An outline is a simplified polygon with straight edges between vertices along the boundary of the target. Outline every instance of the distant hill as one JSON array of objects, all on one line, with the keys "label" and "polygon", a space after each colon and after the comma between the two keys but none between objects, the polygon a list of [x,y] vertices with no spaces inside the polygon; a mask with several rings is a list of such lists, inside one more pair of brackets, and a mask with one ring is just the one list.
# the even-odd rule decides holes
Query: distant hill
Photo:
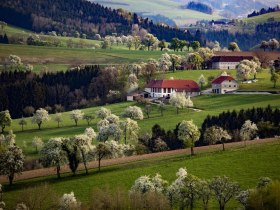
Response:
[{"label": "distant hill", "polygon": [[[240,17],[244,17],[255,10],[259,10],[262,8],[275,7],[278,3],[279,5],[280,1],[278,0],[264,0],[266,1],[260,0],[218,0],[220,1],[214,0],[196,0],[196,2],[198,2],[206,4],[211,5],[214,10],[215,10],[222,16],[234,18]],[[185,4],[193,0],[173,0],[181,4]]]},{"label": "distant hill", "polygon": [[187,9],[189,9],[201,12],[208,14],[213,14],[213,8],[212,10],[211,6],[198,2],[192,1],[188,3],[185,7]]},{"label": "distant hill", "polygon": [[143,0],[139,1],[135,0],[90,0],[90,1],[98,3],[105,6],[111,7],[116,9],[121,8],[143,15],[145,17],[149,17],[153,16],[160,15],[172,20],[176,23],[178,27],[184,26],[188,24],[194,23],[199,20],[212,20],[212,19],[216,20],[222,17],[216,14],[211,15],[196,11],[182,8],[185,4],[171,0]]},{"label": "distant hill", "polygon": [[249,23],[263,23],[276,22],[280,22],[280,11],[276,12],[274,12],[261,15],[248,18],[244,18],[243,21],[245,21]]},{"label": "distant hill", "polygon": [[0,20],[7,22],[9,24],[38,32],[44,32],[55,31],[59,34],[67,33],[68,35],[81,37],[83,33],[89,38],[93,38],[96,33],[103,35],[110,35],[114,33],[126,35],[131,32],[132,24],[137,24],[141,27],[146,29],[160,39],[164,39],[168,41],[175,37],[182,39],[186,39],[191,38],[184,31],[168,27],[155,24],[147,18],[140,18],[137,14],[120,10],[111,9],[98,4],[83,0],[32,0],[7,0],[0,3]]}]

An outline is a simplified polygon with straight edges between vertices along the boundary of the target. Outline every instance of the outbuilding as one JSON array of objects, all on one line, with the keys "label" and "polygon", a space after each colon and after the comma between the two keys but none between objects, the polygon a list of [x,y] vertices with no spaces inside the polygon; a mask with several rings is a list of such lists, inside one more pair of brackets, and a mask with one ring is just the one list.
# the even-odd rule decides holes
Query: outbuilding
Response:
[{"label": "outbuilding", "polygon": [[218,94],[224,94],[228,92],[234,91],[238,89],[238,82],[232,77],[228,75],[221,75],[212,81],[212,92]]}]

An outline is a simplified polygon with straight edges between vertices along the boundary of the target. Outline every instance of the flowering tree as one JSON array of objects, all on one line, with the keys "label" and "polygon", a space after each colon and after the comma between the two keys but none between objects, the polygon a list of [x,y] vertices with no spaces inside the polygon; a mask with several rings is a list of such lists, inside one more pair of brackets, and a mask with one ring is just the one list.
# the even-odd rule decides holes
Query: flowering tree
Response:
[{"label": "flowering tree", "polygon": [[60,199],[60,203],[59,201],[60,206],[59,210],[73,210],[78,209],[80,208],[80,204],[77,200],[73,192],[69,193],[71,194],[64,194]]},{"label": "flowering tree", "polygon": [[103,158],[111,156],[112,154],[109,147],[104,143],[99,143],[91,152],[92,156],[94,156],[98,161],[98,169],[100,172],[101,165],[101,161]]},{"label": "flowering tree", "polygon": [[186,107],[188,108],[192,108],[194,105],[192,100],[191,99],[189,95],[186,100]]},{"label": "flowering tree", "polygon": [[188,62],[186,63],[192,64],[195,68],[196,69],[201,69],[201,65],[203,62],[203,60],[198,52],[193,52],[195,53],[190,53],[187,57],[186,61]]},{"label": "flowering tree", "polygon": [[11,145],[13,146],[9,146],[0,152],[0,175],[4,175],[8,177],[9,181],[9,184],[12,185],[14,178],[15,174],[19,174],[23,171],[24,157],[23,153],[21,149],[15,145]]},{"label": "flowering tree", "polygon": [[213,126],[211,127],[206,129],[205,133],[204,134],[204,141],[207,143],[212,144],[216,144],[217,142],[221,142],[223,146],[223,150],[225,150],[224,144],[226,141],[231,139],[231,137],[225,129],[224,131],[221,127]]},{"label": "flowering tree", "polygon": [[78,125],[78,121],[82,119],[83,119],[84,113],[80,110],[73,110],[70,114],[70,119],[74,120],[76,127]]},{"label": "flowering tree", "polygon": [[229,50],[233,51],[231,52],[236,51],[240,51],[240,49],[237,43],[235,42],[230,42],[228,47],[228,51]]},{"label": "flowering tree", "polygon": [[258,60],[257,59],[255,60],[243,60],[238,64],[237,69],[237,76],[240,80],[241,79],[245,81],[248,80],[251,75],[254,75],[254,78],[256,78],[256,74],[258,69],[260,68],[260,64]]},{"label": "flowering tree", "polygon": [[170,60],[172,64],[171,66],[174,73],[176,69],[176,66],[180,64],[182,60],[182,57],[179,55],[174,54],[170,54]]},{"label": "flowering tree", "polygon": [[212,50],[208,48],[200,48],[198,51],[198,52],[200,56],[203,60],[203,66],[202,64],[203,69],[206,69],[207,67],[207,63],[210,61],[214,54]]},{"label": "flowering tree", "polygon": [[0,145],[4,145],[2,146],[7,147],[15,145],[16,142],[15,141],[16,136],[11,129],[8,134],[9,135],[4,136],[2,133],[0,136]]},{"label": "flowering tree", "polygon": [[179,126],[178,137],[180,140],[184,141],[184,144],[189,147],[191,147],[191,155],[194,155],[194,150],[195,142],[199,140],[200,134],[200,132],[198,128],[193,122],[194,121],[185,121],[185,120],[181,122]]},{"label": "flowering tree", "polygon": [[40,152],[40,160],[43,166],[46,167],[54,166],[56,167],[57,177],[60,178],[60,170],[61,166],[67,163],[67,159],[66,154],[63,150],[62,147],[62,142],[63,142],[62,138],[51,138],[44,146]]},{"label": "flowering tree", "polygon": [[21,127],[22,131],[24,131],[24,126],[27,125],[27,121],[22,117],[19,121],[18,123]]},{"label": "flowering tree", "polygon": [[0,126],[2,130],[2,133],[4,133],[4,130],[6,126],[11,126],[12,120],[10,114],[8,110],[0,112]]},{"label": "flowering tree", "polygon": [[165,53],[163,54],[162,54],[159,60],[159,66],[160,70],[164,72],[169,71],[169,70],[172,65],[171,58],[169,54]]},{"label": "flowering tree", "polygon": [[73,148],[78,150],[82,160],[85,168],[86,174],[88,174],[88,171],[87,164],[89,157],[88,159],[88,154],[93,148],[92,142],[92,138],[90,138],[91,134],[90,136],[83,134],[81,135],[77,135],[72,139],[73,143]]},{"label": "flowering tree", "polygon": [[57,122],[57,127],[59,128],[60,127],[60,123],[63,122],[62,114],[61,113],[57,113],[54,118],[54,121]]},{"label": "flowering tree", "polygon": [[32,146],[36,149],[36,153],[38,153],[38,149],[39,151],[42,147],[43,149],[44,143],[41,138],[40,138],[36,136],[35,136],[32,141]]},{"label": "flowering tree", "polygon": [[156,174],[156,176],[151,178],[148,176],[142,176],[137,179],[134,184],[131,188],[130,193],[139,193],[144,194],[150,192],[156,192],[160,193],[164,191],[168,183],[166,180],[163,180],[160,174]]},{"label": "flowering tree", "polygon": [[185,93],[182,93],[176,92],[172,94],[169,101],[172,106],[176,107],[177,111],[177,114],[179,114],[179,109],[183,109],[186,105],[187,99],[186,101]]},{"label": "flowering tree", "polygon": [[257,125],[249,120],[246,120],[244,124],[242,126],[240,132],[240,136],[243,141],[244,141],[245,145],[247,140],[251,140],[256,134],[258,130]]},{"label": "flowering tree", "polygon": [[123,117],[132,118],[130,119],[137,120],[142,120],[143,118],[143,113],[140,107],[134,106],[130,106],[126,108],[123,114]]},{"label": "flowering tree", "polygon": [[102,107],[101,109],[96,112],[97,117],[103,119],[107,118],[110,114],[111,116],[111,110],[110,110],[106,108]]},{"label": "flowering tree", "polygon": [[94,118],[94,116],[90,114],[85,114],[83,117],[83,119],[87,121],[88,127],[90,124],[90,123]]},{"label": "flowering tree", "polygon": [[207,84],[206,83],[206,80],[203,74],[202,73],[198,79],[198,83],[200,84],[202,90],[203,86],[203,85]]},{"label": "flowering tree", "polygon": [[41,108],[37,110],[36,111],[32,118],[32,123],[34,123],[38,125],[39,131],[41,128],[42,123],[50,120],[50,118],[48,112],[49,111],[44,110],[46,109]]},{"label": "flowering tree", "polygon": [[138,139],[139,131],[140,129],[137,122],[129,118],[126,118],[125,120],[121,122],[121,128],[122,126],[124,139],[125,144],[127,143],[127,139],[130,142]]},{"label": "flowering tree", "polygon": [[224,210],[225,208],[226,203],[233,197],[237,195],[239,191],[239,185],[235,182],[230,181],[230,180],[228,177],[224,176],[223,177],[217,176],[218,177],[214,177],[210,182],[209,186],[212,191],[213,191],[216,198],[219,203],[220,210]]},{"label": "flowering tree", "polygon": [[180,168],[176,174],[177,178],[176,180],[172,182],[172,183],[167,189],[166,195],[168,199],[172,206],[173,205],[176,203],[177,203],[181,206],[183,206],[184,202],[184,195],[182,194],[183,192],[184,184],[184,180],[187,176],[188,174],[186,169],[184,168]]}]

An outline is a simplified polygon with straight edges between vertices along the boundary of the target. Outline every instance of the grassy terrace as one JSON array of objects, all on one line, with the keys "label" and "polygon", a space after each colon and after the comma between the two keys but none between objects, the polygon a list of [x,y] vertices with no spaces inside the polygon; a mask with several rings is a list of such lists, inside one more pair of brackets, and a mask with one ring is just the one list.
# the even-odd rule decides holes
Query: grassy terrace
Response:
[{"label": "grassy terrace", "polygon": [[[21,57],[23,63],[29,63],[34,65],[34,70],[38,72],[42,70],[43,66],[46,66],[51,71],[65,70],[69,67],[73,66],[89,64],[107,65],[114,64],[120,64],[137,62],[146,61],[151,58],[157,59],[164,53],[160,51],[147,51],[133,50],[129,51],[127,48],[121,49],[116,48],[103,50],[104,49],[93,49],[77,48],[55,47],[20,45],[6,45],[0,44],[0,60],[4,60],[6,58],[11,54],[15,54]],[[178,52],[178,54],[183,54],[185,53]]]},{"label": "grassy terrace", "polygon": [[[263,176],[267,176],[273,179],[280,179],[280,157],[279,153],[280,145],[278,141],[271,143],[266,143],[233,149],[229,149],[224,152],[220,151],[214,152],[207,152],[191,157],[187,155],[177,155],[161,158],[152,159],[125,164],[117,165],[103,168],[101,173],[97,173],[96,169],[90,170],[90,174],[86,176],[81,172],[75,177],[69,174],[64,174],[62,179],[58,180],[53,176],[40,178],[17,182],[13,187],[4,186],[5,193],[4,199],[10,209],[18,198],[24,195],[24,189],[31,186],[35,186],[42,183],[49,183],[60,196],[64,193],[73,191],[79,200],[87,204],[94,203],[94,199],[90,202],[91,192],[98,188],[103,189],[108,188],[113,191],[118,188],[122,188],[129,190],[133,184],[135,179],[142,175],[149,175],[153,176],[157,173],[161,174],[163,178],[171,182],[175,179],[175,174],[178,169],[182,167],[186,167],[189,173],[193,174],[201,178],[208,179],[218,175],[226,175],[239,183],[242,189],[251,188],[255,186],[258,179]],[[241,206],[233,200],[227,205],[227,209],[234,209]],[[211,200],[210,205],[210,209],[218,209],[216,201]],[[201,203],[196,203],[196,209],[201,209]]]},{"label": "grassy terrace", "polygon": [[[280,95],[249,95],[251,96],[243,95],[210,95],[208,96],[202,96],[194,98],[193,97],[194,105],[202,111],[198,112],[193,112],[195,111],[185,109],[180,111],[178,116],[176,113],[176,109],[171,106],[167,106],[167,108],[164,112],[164,116],[162,118],[155,105],[153,107],[150,119],[145,118],[144,120],[138,122],[142,133],[150,131],[151,127],[157,123],[166,129],[174,129],[177,124],[184,120],[188,120],[193,119],[196,124],[200,126],[208,114],[211,115],[217,115],[221,112],[234,109],[237,110],[250,108],[254,106],[257,107],[265,107],[270,104],[273,107],[280,107]],[[24,140],[27,144],[28,147],[24,148],[24,152],[28,157],[32,157],[36,156],[35,151],[31,146],[31,143],[34,136],[39,136],[45,141],[52,137],[65,136],[71,136],[77,134],[82,133],[87,126],[87,124],[84,120],[80,121],[77,127],[74,126],[74,122],[69,119],[69,112],[64,112],[63,117],[64,121],[61,128],[57,128],[57,124],[52,120],[42,125],[42,130],[39,132],[37,125],[31,124],[30,119],[27,119],[28,123],[24,132],[22,132],[17,120],[13,120],[11,129],[17,134],[17,142],[22,148]],[[111,109],[113,113],[120,116],[126,107],[130,105],[135,105],[135,102],[126,102],[105,106],[110,109]],[[100,107],[94,107],[82,110],[86,113],[90,113],[94,114]],[[99,119],[95,119],[91,125],[96,131],[96,125]]]}]

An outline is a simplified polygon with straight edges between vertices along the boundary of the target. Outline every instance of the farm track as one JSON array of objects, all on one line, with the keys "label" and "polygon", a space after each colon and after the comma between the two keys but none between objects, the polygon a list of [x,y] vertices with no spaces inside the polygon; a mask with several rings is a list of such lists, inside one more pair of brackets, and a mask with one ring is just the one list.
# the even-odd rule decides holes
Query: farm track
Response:
[{"label": "farm track", "polygon": [[[146,154],[114,159],[109,159],[101,161],[102,167],[107,166],[111,166],[121,164],[125,164],[149,159],[166,157],[171,156],[183,154],[190,155],[190,149],[182,149],[178,150],[168,151],[158,153]],[[15,177],[15,181],[17,181],[35,178],[41,177],[45,176],[56,175],[56,170],[55,166],[50,168],[45,168],[27,171],[24,171],[22,174]],[[195,153],[198,154],[207,152],[211,152],[218,151],[222,149],[222,145],[210,145],[212,146],[195,147]],[[272,138],[270,139],[264,139],[249,141],[247,141],[246,145],[255,145],[265,143],[270,143],[279,141],[280,144],[280,138]],[[224,144],[226,149],[240,148],[244,146],[244,142],[235,142],[231,143]],[[93,161],[88,163],[88,168],[93,169],[98,167],[98,161]],[[68,173],[71,171],[66,164],[65,166],[61,167],[61,173]],[[0,176],[0,183],[7,183],[7,178],[3,176]],[[82,163],[77,170],[84,170]]]}]

